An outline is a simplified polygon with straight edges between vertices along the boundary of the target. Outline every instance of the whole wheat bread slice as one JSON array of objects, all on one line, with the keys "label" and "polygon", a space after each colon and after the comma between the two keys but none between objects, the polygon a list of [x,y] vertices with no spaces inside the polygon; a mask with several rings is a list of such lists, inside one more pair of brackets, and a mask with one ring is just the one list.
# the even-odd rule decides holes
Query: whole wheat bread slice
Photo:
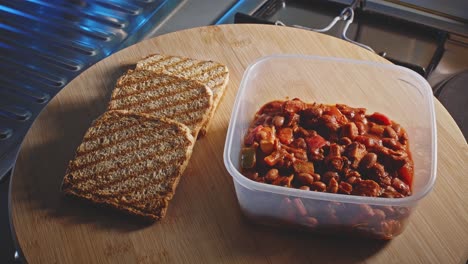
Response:
[{"label": "whole wheat bread slice", "polygon": [[137,114],[125,111],[108,111],[97,119],[87,131],[81,144],[77,149],[75,158],[69,162],[68,168],[62,184],[62,190],[65,194],[81,198],[96,204],[103,204],[128,213],[154,220],[161,219],[165,215],[168,205],[174,194],[180,178],[188,163],[195,140],[188,127],[175,121],[144,114]]},{"label": "whole wheat bread slice", "polygon": [[208,130],[209,122],[213,116],[216,109],[219,104],[226,87],[229,80],[229,72],[227,66],[217,62],[211,61],[204,61],[178,56],[171,56],[159,54],[153,54],[139,61],[136,66],[135,70],[147,70],[195,80],[207,85],[213,92],[213,101],[214,107],[212,108],[208,118],[203,125],[199,134],[201,136],[205,135]]},{"label": "whole wheat bread slice", "polygon": [[120,77],[113,91],[108,108],[110,110],[127,110],[139,113],[145,113],[161,117],[165,117],[177,121],[186,125],[192,130],[192,135],[196,138],[202,126],[209,117],[213,104],[213,95],[211,90],[205,85],[196,81],[183,78],[150,71],[135,71],[129,70],[127,73]]}]

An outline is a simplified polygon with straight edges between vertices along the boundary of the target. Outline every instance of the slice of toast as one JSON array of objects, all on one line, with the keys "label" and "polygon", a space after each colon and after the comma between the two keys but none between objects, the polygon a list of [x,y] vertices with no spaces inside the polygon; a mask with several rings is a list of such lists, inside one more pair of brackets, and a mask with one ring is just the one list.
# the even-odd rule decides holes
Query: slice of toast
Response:
[{"label": "slice of toast", "polygon": [[83,141],[77,150],[75,158],[69,162],[68,168],[62,184],[62,190],[65,194],[85,199],[97,204],[103,204],[128,213],[154,220],[159,220],[165,215],[169,202],[172,198],[180,178],[188,163],[195,140],[188,127],[175,121],[143,114],[137,114],[125,111],[110,111],[105,113],[95,121],[85,134]]},{"label": "slice of toast", "polygon": [[188,126],[192,131],[192,135],[196,138],[202,126],[209,117],[213,104],[213,95],[210,89],[205,85],[196,81],[178,77],[150,71],[134,71],[130,70],[119,78],[114,89],[109,103],[108,110],[127,110],[139,113],[145,113],[161,117],[172,119]]},{"label": "slice of toast", "polygon": [[188,79],[196,80],[208,86],[213,91],[213,100],[214,106],[211,111],[208,118],[204,124],[200,132],[200,136],[205,135],[208,129],[209,123],[223,95],[229,80],[229,72],[227,67],[220,63],[212,61],[204,61],[177,56],[170,56],[158,54],[153,54],[139,61],[136,66],[135,70],[148,70],[181,77]]}]

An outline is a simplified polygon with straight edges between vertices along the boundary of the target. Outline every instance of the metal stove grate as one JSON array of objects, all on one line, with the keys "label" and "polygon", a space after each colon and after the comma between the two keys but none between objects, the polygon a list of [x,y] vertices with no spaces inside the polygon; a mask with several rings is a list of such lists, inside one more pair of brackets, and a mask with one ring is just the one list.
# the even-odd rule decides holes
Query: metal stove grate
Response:
[{"label": "metal stove grate", "polygon": [[21,141],[35,118],[51,98],[56,94],[70,81],[85,69],[114,52],[139,41],[159,22],[160,22],[183,1],[181,0],[26,0],[0,0],[0,178],[11,168]]}]

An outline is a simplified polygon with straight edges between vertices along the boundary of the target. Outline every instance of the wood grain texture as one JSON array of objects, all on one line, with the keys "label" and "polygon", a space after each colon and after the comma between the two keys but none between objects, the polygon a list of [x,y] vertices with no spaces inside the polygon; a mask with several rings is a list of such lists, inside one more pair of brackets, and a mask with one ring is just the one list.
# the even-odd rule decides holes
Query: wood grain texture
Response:
[{"label": "wood grain texture", "polygon": [[[260,25],[226,25],[199,28],[172,33],[142,42],[117,53],[98,63],[76,78],[51,101],[37,119],[24,140],[11,183],[11,215],[18,242],[29,263],[336,263],[465,263],[468,257],[468,166],[468,147],[460,131],[446,110],[436,100],[435,104],[438,134],[438,176],[434,189],[418,206],[403,234],[389,242],[312,235],[253,225],[244,219],[238,206],[231,177],[224,168],[222,156],[227,128],[235,96],[245,68],[258,57],[273,54],[290,53],[340,57],[389,63],[377,55],[335,38],[297,29]],[[67,163],[73,155],[91,121],[105,110],[113,86],[119,75],[141,58],[151,53],[163,53],[219,61],[230,68],[230,82],[206,137],[197,142],[189,165],[183,176],[165,219],[158,223],[149,225],[114,212],[62,197],[59,191]]]}]

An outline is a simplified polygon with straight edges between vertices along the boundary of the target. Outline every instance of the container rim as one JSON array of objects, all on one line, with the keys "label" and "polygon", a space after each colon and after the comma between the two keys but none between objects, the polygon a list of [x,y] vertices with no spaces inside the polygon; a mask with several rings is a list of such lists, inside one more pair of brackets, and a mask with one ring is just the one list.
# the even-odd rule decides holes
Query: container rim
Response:
[{"label": "container rim", "polygon": [[[247,189],[297,197],[319,200],[361,204],[363,203],[375,205],[398,206],[411,205],[416,203],[427,195],[432,189],[436,180],[437,158],[437,139],[435,118],[434,103],[432,95],[432,91],[427,81],[415,72],[403,67],[391,64],[351,59],[310,55],[292,54],[274,54],[258,58],[246,68],[242,78],[233,108],[226,137],[223,156],[225,166],[233,179]],[[428,103],[431,120],[431,140],[433,144],[433,151],[431,155],[432,162],[430,170],[430,178],[427,184],[417,193],[408,197],[400,198],[369,197],[328,193],[314,192],[261,183],[251,180],[241,174],[231,161],[230,156],[232,148],[234,129],[234,124],[239,112],[234,110],[239,109],[243,95],[245,91],[246,82],[252,71],[255,67],[265,61],[279,58],[292,58],[306,60],[310,60],[333,61],[347,63],[360,64],[400,71],[407,73],[419,81],[421,88],[426,90],[431,96]]]}]

